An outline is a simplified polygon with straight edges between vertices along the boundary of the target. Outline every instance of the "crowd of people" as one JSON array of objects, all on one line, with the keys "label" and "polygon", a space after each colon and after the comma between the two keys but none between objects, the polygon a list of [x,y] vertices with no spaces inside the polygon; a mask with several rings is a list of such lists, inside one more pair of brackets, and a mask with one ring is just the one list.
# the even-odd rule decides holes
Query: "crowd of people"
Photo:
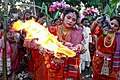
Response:
[{"label": "crowd of people", "polygon": [[[80,20],[79,12],[73,7],[69,7],[65,9],[64,10],[60,16],[59,14],[59,18],[56,19],[52,21],[51,20],[49,25],[46,24],[46,16],[47,16],[44,12],[40,12],[35,16],[33,16],[31,12],[25,12],[22,17],[18,16],[10,21],[8,26],[6,42],[6,47],[7,69],[7,76],[12,75],[11,79],[13,80],[17,80],[18,76],[15,75],[19,74],[22,70],[28,73],[28,77],[24,77],[23,80],[76,80],[82,80],[82,78],[81,73],[85,70],[89,71],[89,70],[92,66],[93,76],[92,80],[118,80],[118,77],[120,73],[120,47],[119,43],[120,35],[120,17],[118,16],[114,16],[108,19],[108,16],[103,15],[107,18],[99,17],[91,24],[90,23],[88,18],[84,18]],[[30,39],[25,39],[27,33],[23,30],[18,31],[14,31],[12,28],[13,24],[18,20],[20,20],[24,22],[29,20],[33,19],[38,23],[49,30],[49,32],[55,36],[57,36],[57,40],[67,47],[73,47],[78,50],[74,50],[76,54],[76,55],[72,57],[62,56],[62,53],[57,53],[57,58],[53,53],[55,52],[47,50],[40,45],[39,45],[34,41],[37,39],[28,40]],[[0,36],[0,76],[2,77],[3,73],[2,64],[2,57],[4,45],[4,31],[5,30],[1,29]]]}]

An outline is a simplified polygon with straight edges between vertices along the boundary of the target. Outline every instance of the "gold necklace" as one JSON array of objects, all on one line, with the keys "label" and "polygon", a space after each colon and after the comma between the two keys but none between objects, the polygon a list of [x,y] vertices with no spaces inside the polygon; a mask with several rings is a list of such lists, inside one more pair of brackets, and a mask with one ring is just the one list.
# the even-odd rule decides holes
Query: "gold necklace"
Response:
[{"label": "gold necklace", "polygon": [[[111,47],[114,41],[115,35],[115,33],[110,34],[112,33],[108,33],[106,37],[104,39],[104,46],[107,48]],[[107,42],[108,46],[106,44]]]},{"label": "gold necklace", "polygon": [[63,28],[64,26],[63,25],[59,26],[58,31],[57,35],[58,34],[59,41],[66,42],[68,39],[70,32],[70,30],[65,30],[65,32]]}]

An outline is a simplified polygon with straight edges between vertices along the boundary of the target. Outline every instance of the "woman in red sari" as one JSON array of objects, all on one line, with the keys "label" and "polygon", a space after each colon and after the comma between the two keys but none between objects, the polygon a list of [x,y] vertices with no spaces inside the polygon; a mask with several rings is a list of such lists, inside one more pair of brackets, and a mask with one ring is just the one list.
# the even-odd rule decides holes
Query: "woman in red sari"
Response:
[{"label": "woman in red sari", "polygon": [[[31,56],[31,57],[28,61],[28,69],[27,67],[28,71],[29,72],[33,75],[33,79],[31,80],[49,80],[47,76],[47,70],[45,64],[45,60],[44,55],[43,57],[44,52],[40,51],[40,45],[36,44],[35,41],[37,39],[29,40],[26,39],[24,42],[24,46],[27,48],[27,52],[30,54],[27,54]],[[43,13],[39,13],[37,16],[37,18],[35,18],[36,21],[42,25],[43,22],[44,24],[44,22],[46,18],[44,17],[47,16]],[[42,24],[40,21],[42,20]]]},{"label": "woman in red sari", "polygon": [[[73,45],[74,47],[79,44],[83,44],[81,43],[83,39],[82,31],[82,27],[78,29],[76,27],[74,29],[74,26],[76,26],[77,21],[79,13],[78,15],[78,12],[76,10],[70,7],[71,8],[67,8],[63,11],[63,15],[61,16],[62,20],[61,18],[62,21],[61,24],[60,24],[55,27],[49,27],[49,31],[54,34],[58,36],[58,40],[61,42],[65,43],[66,44],[67,42]],[[76,56],[68,58],[65,59],[64,63],[60,66],[58,68],[54,69],[55,72],[53,74],[57,75],[57,72],[60,72],[58,73],[62,75],[60,75],[53,77],[54,78],[49,80],[70,80],[68,79],[75,80],[82,80],[81,78],[79,67],[78,68],[80,61],[80,54],[76,53]],[[55,79],[55,78],[59,76],[59,79]],[[51,70],[53,70],[52,68]]]},{"label": "woman in red sari", "polygon": [[[68,79],[77,80],[81,80],[81,78],[79,70],[79,61],[80,57],[78,53],[75,57],[74,57],[62,59],[63,58],[57,58],[53,55],[48,52],[52,53],[54,52],[42,50],[42,48],[40,48],[40,46],[35,43],[34,40],[30,41],[25,40],[24,45],[25,46],[31,49],[32,53],[33,63],[34,67],[33,65],[33,73],[34,75],[33,79],[36,80],[63,80],[67,79],[68,80]],[[78,12],[72,8],[68,8],[63,12],[62,21],[63,19],[62,24],[59,25],[55,27],[49,27],[49,31],[57,36],[58,36],[58,40],[61,42],[65,42],[64,43],[68,42],[74,46],[74,47],[79,44],[80,45],[82,40],[83,40],[82,32],[82,28],[80,29],[73,28],[77,22],[78,16]],[[65,63],[64,61],[65,59]]]},{"label": "woman in red sari", "polygon": [[46,76],[48,74],[46,73],[45,73],[47,69],[46,69],[45,65],[44,61],[45,62],[43,54],[43,52],[40,52],[39,48],[39,44],[38,46],[34,41],[35,40],[27,40],[27,38],[24,42],[24,46],[28,48],[26,49],[30,51],[29,55],[31,55],[31,58],[28,62],[28,71],[33,75],[33,79],[31,80],[48,80]]},{"label": "woman in red sari", "polygon": [[[98,32],[99,30],[98,36],[97,45],[96,49],[97,48],[93,57],[92,63],[93,73],[93,80],[118,80],[118,74],[120,70],[120,44],[118,43],[120,40],[120,17],[114,16],[116,17],[111,18],[110,24],[111,22],[111,27],[108,31],[106,35],[104,29],[105,28],[99,28],[99,29]],[[91,31],[94,32],[95,29],[99,24],[96,22],[95,21],[91,27]]]}]

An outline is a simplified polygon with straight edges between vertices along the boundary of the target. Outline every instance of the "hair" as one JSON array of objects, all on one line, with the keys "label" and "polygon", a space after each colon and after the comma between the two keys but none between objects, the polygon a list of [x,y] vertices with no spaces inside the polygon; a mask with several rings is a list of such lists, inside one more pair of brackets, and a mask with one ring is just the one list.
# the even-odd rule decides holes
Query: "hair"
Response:
[{"label": "hair", "polygon": [[[27,10],[24,12],[23,13],[23,20],[27,19],[26,18],[25,16],[28,12],[31,16],[31,11]],[[28,18],[27,20],[29,20]]]},{"label": "hair", "polygon": [[114,19],[118,21],[119,26],[120,28],[120,17],[118,16],[114,16],[110,18],[110,20],[114,20]]},{"label": "hair", "polygon": [[67,7],[69,8],[64,9],[63,14],[65,16],[70,13],[72,12],[76,12],[75,13],[77,17],[77,20],[79,18],[79,14],[77,10],[76,9],[72,7]]},{"label": "hair", "polygon": [[45,16],[47,15],[43,12],[39,12],[37,15],[37,20],[38,22],[39,18],[43,18],[41,17]]},{"label": "hair", "polygon": [[56,23],[58,20],[60,24],[61,19],[59,18],[57,18],[51,21],[52,26],[53,25],[56,25]]},{"label": "hair", "polygon": [[37,16],[40,18],[44,16],[45,16],[47,15],[43,12],[39,12]]},{"label": "hair", "polygon": [[82,24],[85,20],[88,20],[88,18],[83,18],[81,21]]},{"label": "hair", "polygon": [[22,19],[18,16],[17,18],[10,18],[8,22],[11,24],[12,23],[17,22],[15,21],[20,20]]}]

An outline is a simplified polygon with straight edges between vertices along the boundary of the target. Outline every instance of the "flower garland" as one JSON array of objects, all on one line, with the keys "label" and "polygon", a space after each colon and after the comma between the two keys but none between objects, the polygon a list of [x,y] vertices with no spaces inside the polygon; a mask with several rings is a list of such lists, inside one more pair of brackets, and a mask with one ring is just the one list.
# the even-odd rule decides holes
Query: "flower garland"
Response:
[{"label": "flower garland", "polygon": [[85,7],[80,8],[83,9],[79,12],[81,12],[80,16],[81,14],[80,19],[81,20],[85,17],[89,17],[87,18],[93,17],[93,18],[98,15],[99,15],[99,10],[98,9],[93,7],[87,8],[85,10]]},{"label": "flower garland", "polygon": [[91,7],[92,8],[87,8],[87,9],[83,11],[83,15],[86,16],[94,16],[99,14],[99,12],[97,8]]},{"label": "flower garland", "polygon": [[58,2],[52,2],[54,3],[50,5],[49,10],[50,13],[54,13],[58,11],[62,11],[66,8],[71,6],[68,4],[65,3],[67,2],[60,2],[56,1]]}]

